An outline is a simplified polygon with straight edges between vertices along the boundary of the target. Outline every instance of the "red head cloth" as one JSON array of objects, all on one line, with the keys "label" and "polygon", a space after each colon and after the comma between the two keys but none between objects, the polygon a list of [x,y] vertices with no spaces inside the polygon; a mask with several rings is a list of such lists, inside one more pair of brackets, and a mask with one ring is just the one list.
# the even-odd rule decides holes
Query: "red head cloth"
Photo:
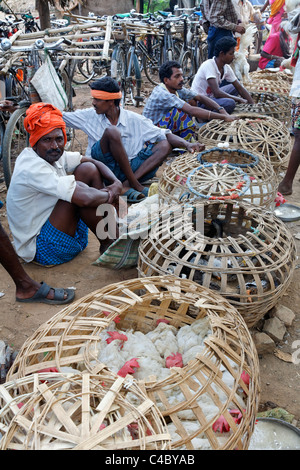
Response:
[{"label": "red head cloth", "polygon": [[67,141],[66,130],[66,125],[62,117],[61,111],[48,103],[44,103],[41,102],[32,104],[26,111],[26,116],[24,120],[24,126],[26,130],[30,135],[29,142],[32,148],[38,140],[45,135],[57,128],[61,128],[63,132],[64,136],[64,145]]}]

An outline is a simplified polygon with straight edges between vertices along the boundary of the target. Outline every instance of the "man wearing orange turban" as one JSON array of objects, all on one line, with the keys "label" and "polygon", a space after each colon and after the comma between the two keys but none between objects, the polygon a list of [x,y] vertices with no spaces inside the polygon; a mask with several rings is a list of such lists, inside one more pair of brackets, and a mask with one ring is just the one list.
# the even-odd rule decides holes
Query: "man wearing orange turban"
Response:
[{"label": "man wearing orange turban", "polygon": [[95,160],[100,161],[110,168],[115,175],[123,184],[123,196],[127,196],[127,202],[138,202],[148,195],[148,188],[142,183],[154,176],[159,167],[171,152],[172,147],[179,147],[191,152],[198,151],[204,148],[199,142],[191,143],[174,134],[168,129],[162,129],[154,125],[152,121],[142,115],[123,108],[120,104],[122,96],[119,85],[112,77],[107,76],[91,82],[92,107],[71,112],[64,112],[63,117],[68,127],[80,129],[88,135],[88,146],[86,154],[92,156]]},{"label": "man wearing orange turban", "polygon": [[[67,140],[65,123],[59,110],[49,103],[35,103],[28,108],[24,122],[24,126],[30,136],[30,148],[25,148],[17,158],[7,196],[7,214],[17,253],[26,262],[34,261],[43,265],[57,265],[71,260],[88,245],[88,228],[97,236],[101,244],[101,251],[116,238],[116,233],[97,234],[97,226],[102,217],[97,215],[97,209],[100,204],[109,203],[109,208],[121,192],[122,184],[104,164],[83,156],[78,152],[65,152],[64,147]],[[103,183],[103,179],[109,183],[106,187]],[[115,220],[110,222],[115,229]]]}]

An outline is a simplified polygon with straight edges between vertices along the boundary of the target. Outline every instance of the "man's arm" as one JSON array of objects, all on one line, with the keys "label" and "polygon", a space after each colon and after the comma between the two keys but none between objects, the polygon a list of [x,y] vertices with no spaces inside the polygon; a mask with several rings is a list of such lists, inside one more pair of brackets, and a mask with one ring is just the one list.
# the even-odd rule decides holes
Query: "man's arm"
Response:
[{"label": "man's arm", "polygon": [[89,157],[83,156],[81,159],[81,163],[85,162],[89,162],[94,164],[97,168],[102,177],[103,178],[111,182],[111,184],[106,186],[103,190],[104,191],[109,192],[110,198],[109,196],[108,203],[113,202],[114,199],[121,194],[122,189],[122,185],[121,181],[118,180],[113,172],[103,163],[99,161]]},{"label": "man's arm", "polygon": [[228,122],[235,120],[235,116],[227,114],[216,112],[209,110],[203,109],[196,106],[191,106],[190,104],[186,103],[185,103],[181,109],[186,113],[189,115],[198,119],[206,121],[214,119],[222,120]]},{"label": "man's arm", "polygon": [[214,111],[219,113],[228,115],[228,114],[225,109],[213,100],[207,96],[201,95],[197,95],[198,96],[195,96],[193,102],[192,100],[188,103],[192,106],[197,106],[197,102],[201,103],[202,104],[207,108]]},{"label": "man's arm", "polygon": [[212,79],[208,79],[208,83],[215,98],[230,98],[237,102],[238,103],[244,103],[246,102],[245,99],[240,96],[237,96],[231,95],[223,91],[219,86],[216,79],[214,78],[210,78]]},{"label": "man's arm", "polygon": [[232,83],[241,97],[246,100],[250,104],[254,104],[254,101],[252,97],[245,87],[237,80],[236,81]]}]

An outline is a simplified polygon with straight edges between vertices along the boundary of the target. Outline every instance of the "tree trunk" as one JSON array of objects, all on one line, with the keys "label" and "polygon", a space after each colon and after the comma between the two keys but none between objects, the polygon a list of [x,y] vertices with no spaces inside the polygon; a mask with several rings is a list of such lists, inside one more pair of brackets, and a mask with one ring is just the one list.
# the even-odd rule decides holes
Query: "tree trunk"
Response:
[{"label": "tree trunk", "polygon": [[50,28],[50,10],[48,0],[36,0],[36,8],[39,14],[40,24],[41,30],[46,30],[44,29]]}]

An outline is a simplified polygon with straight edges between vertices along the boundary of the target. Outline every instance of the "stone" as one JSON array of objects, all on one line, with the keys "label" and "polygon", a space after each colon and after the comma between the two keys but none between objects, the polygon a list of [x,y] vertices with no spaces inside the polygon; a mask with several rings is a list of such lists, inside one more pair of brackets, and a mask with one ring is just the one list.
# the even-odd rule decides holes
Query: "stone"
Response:
[{"label": "stone", "polygon": [[257,350],[258,355],[262,355],[270,353],[273,353],[274,350],[276,346],[275,347],[275,343],[273,340],[270,336],[263,332],[258,332],[253,335],[253,340]]},{"label": "stone", "polygon": [[276,317],[283,322],[285,326],[291,326],[295,318],[295,314],[292,310],[285,306],[281,305],[277,305],[272,309],[271,313],[272,317]]},{"label": "stone", "polygon": [[276,317],[272,317],[274,318],[267,319],[264,324],[263,331],[268,335],[276,342],[282,341],[284,336],[286,332],[286,328],[283,322]]}]

